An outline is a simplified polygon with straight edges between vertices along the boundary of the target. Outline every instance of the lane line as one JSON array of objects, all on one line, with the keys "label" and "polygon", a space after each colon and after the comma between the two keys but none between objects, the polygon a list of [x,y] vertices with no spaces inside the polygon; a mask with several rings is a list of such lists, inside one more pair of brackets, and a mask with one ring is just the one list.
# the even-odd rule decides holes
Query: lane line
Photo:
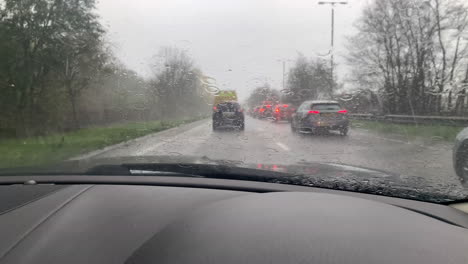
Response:
[{"label": "lane line", "polygon": [[168,139],[166,140],[162,140],[162,141],[155,144],[149,145],[148,147],[144,148],[140,148],[136,151],[130,156],[143,156],[151,152],[154,152],[158,150],[162,146],[168,144],[172,144],[181,140],[182,139],[189,138],[187,135],[196,131],[200,130],[205,129],[205,124],[201,124],[181,133],[172,136]]},{"label": "lane line", "polygon": [[[193,128],[204,125],[208,121],[207,120],[200,120],[190,123],[178,126],[161,131],[153,133],[148,134],[144,136],[133,139],[112,145],[104,147],[101,149],[96,150],[77,156],[73,157],[67,160],[78,160],[87,159],[99,156],[104,156],[114,150],[118,150],[125,149],[141,143],[139,142],[144,142],[156,136],[159,137],[164,137],[165,135],[192,125],[195,123],[201,123]],[[145,153],[143,151],[140,155]]]},{"label": "lane line", "polygon": [[154,151],[164,145],[171,142],[169,142],[164,141],[152,145],[146,148],[141,148],[133,153],[134,154],[130,156],[143,156],[148,153]]},{"label": "lane line", "polygon": [[276,142],[276,146],[277,145],[285,151],[290,151],[289,147],[280,142]]},{"label": "lane line", "polygon": [[412,143],[407,141],[400,140],[387,138],[376,136],[371,136],[369,137],[373,137],[380,140],[383,140],[395,143],[408,144],[412,145]]}]

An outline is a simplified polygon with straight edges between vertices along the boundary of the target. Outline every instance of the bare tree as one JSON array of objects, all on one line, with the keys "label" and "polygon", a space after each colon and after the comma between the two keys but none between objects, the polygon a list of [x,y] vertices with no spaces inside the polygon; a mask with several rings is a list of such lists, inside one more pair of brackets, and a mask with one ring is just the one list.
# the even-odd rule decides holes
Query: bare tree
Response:
[{"label": "bare tree", "polygon": [[321,96],[324,97],[334,97],[331,93],[333,85],[332,84],[333,80],[331,78],[329,65],[323,60],[318,59],[316,60],[308,59],[300,53],[297,59],[296,58],[295,64],[290,70],[287,84],[288,88],[287,93],[288,101],[290,101],[297,104],[304,100],[311,99],[315,99]]},{"label": "bare tree", "polygon": [[[456,0],[430,0],[426,1],[408,0],[377,0],[365,9],[361,18],[356,25],[358,33],[349,39],[349,54],[347,58],[348,63],[352,65],[354,80],[357,86],[371,88],[382,98],[384,110],[391,113],[419,114],[436,113],[442,113],[442,97],[451,97],[451,92],[464,78],[464,71],[468,62],[466,33],[467,27],[467,8],[463,2]],[[445,100],[447,109],[449,100]]]},{"label": "bare tree", "polygon": [[203,86],[200,80],[203,74],[195,65],[193,59],[188,56],[184,51],[174,47],[163,47],[155,58],[152,66],[154,75],[150,82],[154,96],[158,98],[158,107],[162,118],[191,116],[197,113],[203,113],[210,108],[204,99],[209,94],[204,91]]}]

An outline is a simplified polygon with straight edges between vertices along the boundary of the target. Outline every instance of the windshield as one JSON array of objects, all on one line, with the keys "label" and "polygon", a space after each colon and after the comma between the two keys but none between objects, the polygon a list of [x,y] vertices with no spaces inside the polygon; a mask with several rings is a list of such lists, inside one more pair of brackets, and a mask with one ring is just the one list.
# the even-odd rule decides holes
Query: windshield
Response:
[{"label": "windshield", "polygon": [[[248,167],[254,170],[291,172],[288,166],[303,166],[292,171],[302,179],[277,180],[277,184],[295,184],[358,191],[372,190],[377,194],[431,201],[431,194],[447,201],[458,201],[468,198],[468,130],[463,130],[468,124],[468,3],[463,0],[350,0],[346,1],[260,0],[135,0],[131,1],[101,0],[1,0],[0,6],[0,169],[24,170],[32,174],[45,170],[58,171],[62,164],[70,161],[93,162],[97,165],[164,162],[162,157],[169,157],[172,163],[222,164],[229,167]],[[413,193],[425,193],[427,198],[415,197]]]}]

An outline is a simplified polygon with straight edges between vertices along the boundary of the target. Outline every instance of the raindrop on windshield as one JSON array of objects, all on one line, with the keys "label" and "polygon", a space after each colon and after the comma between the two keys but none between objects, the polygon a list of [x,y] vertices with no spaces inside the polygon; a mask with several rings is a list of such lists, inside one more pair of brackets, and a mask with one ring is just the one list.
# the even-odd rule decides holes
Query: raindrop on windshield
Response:
[{"label": "raindrop on windshield", "polygon": [[278,152],[280,151],[274,148],[267,148],[267,151]]}]

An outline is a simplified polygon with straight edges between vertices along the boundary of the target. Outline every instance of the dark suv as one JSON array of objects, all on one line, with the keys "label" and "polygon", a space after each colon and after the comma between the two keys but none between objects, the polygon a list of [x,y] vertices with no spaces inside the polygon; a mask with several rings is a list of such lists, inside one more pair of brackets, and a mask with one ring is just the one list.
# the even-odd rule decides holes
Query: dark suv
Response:
[{"label": "dark suv", "polygon": [[245,126],[244,119],[244,114],[242,109],[240,105],[236,102],[224,102],[220,103],[213,107],[213,113],[212,117],[213,123],[212,121],[213,131],[221,127],[227,127],[236,128],[240,130],[244,130]]},{"label": "dark suv", "polygon": [[348,132],[349,122],[347,110],[343,109],[337,101],[304,101],[292,116],[291,128],[293,132],[312,133],[319,131],[338,130],[344,137]]}]

